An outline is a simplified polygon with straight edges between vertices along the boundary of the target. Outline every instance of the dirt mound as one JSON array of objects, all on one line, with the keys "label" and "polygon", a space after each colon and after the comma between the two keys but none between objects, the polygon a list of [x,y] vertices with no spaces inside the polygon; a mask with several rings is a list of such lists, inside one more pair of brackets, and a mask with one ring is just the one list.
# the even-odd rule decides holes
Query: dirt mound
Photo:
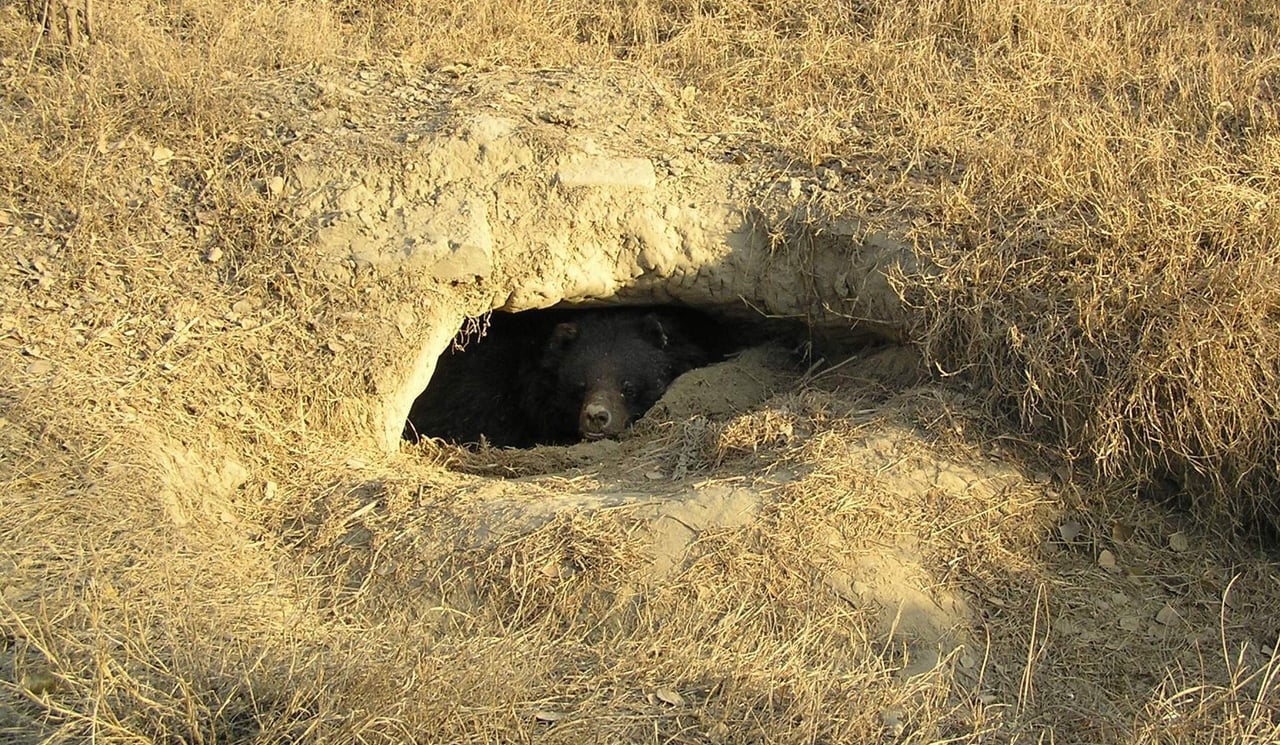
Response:
[{"label": "dirt mound", "polygon": [[[738,318],[776,317],[803,320],[819,333],[845,341],[892,335],[905,324],[905,311],[887,283],[890,270],[917,272],[920,264],[891,214],[873,221],[833,220],[821,226],[826,237],[798,251],[773,251],[772,228],[810,215],[826,194],[857,186],[854,179],[789,179],[780,187],[775,174],[757,164],[711,157],[717,146],[686,129],[683,103],[660,86],[639,87],[622,79],[592,80],[562,73],[524,76],[498,72],[468,79],[468,92],[487,101],[487,106],[457,106],[458,86],[440,86],[435,76],[365,75],[354,81],[316,83],[335,97],[324,110],[301,115],[290,131],[289,151],[300,160],[283,183],[281,197],[292,205],[294,218],[311,230],[306,261],[326,282],[379,281],[389,276],[457,299],[433,304],[454,314],[426,319],[430,328],[458,328],[463,318],[492,310],[523,311],[568,302],[684,303]],[[409,355],[412,365],[377,372],[385,395],[383,441],[394,447],[412,399],[426,386],[432,361],[444,350],[445,338],[437,335]],[[357,119],[359,126],[332,127],[336,110]]]}]

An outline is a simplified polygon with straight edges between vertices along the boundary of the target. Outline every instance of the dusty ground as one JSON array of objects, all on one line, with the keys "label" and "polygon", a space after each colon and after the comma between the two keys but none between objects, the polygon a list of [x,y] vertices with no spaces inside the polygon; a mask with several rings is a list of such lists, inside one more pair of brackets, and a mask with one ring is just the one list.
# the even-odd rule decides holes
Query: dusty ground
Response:
[{"label": "dusty ground", "polygon": [[[631,63],[539,68],[544,38],[518,32],[523,64],[455,63],[331,47],[333,17],[308,6],[187,5],[160,9],[113,4],[87,49],[33,45],[35,27],[5,3],[0,242],[0,738],[16,742],[1277,742],[1275,540],[1210,509],[1226,484],[1266,484],[1274,368],[1265,244],[1276,221],[1272,120],[1266,7],[1240,21],[1216,6],[1199,15],[1115,6],[932,7],[911,25],[897,10],[866,21],[872,40],[827,35],[790,5],[754,32],[735,4],[698,22],[745,29],[730,49],[680,36],[633,47]],[[610,298],[695,302],[742,319],[753,308],[811,326],[826,360],[810,369],[773,344],[684,377],[623,440],[512,452],[396,443],[404,411],[463,318],[491,309]],[[1124,34],[1157,39],[1158,59],[1182,59],[1208,45],[1214,74],[1095,68]],[[1154,111],[1119,137],[1100,123],[1123,119],[1111,106],[1131,73]],[[1189,460],[1203,470],[1203,484],[1155,478]],[[688,84],[644,61],[675,50]],[[577,39],[622,32],[586,18]],[[1088,95],[1051,104],[1074,80]],[[375,46],[415,34],[385,27]],[[1215,135],[1191,138],[1202,113]]]}]

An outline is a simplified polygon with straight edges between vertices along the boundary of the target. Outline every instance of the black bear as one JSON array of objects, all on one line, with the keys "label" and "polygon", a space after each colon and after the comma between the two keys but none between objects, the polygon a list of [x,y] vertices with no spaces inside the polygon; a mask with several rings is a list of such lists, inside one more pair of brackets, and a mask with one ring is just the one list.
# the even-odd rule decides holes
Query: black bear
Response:
[{"label": "black bear", "polygon": [[615,437],[656,403],[676,376],[711,361],[709,351],[690,334],[692,317],[672,310],[587,310],[554,326],[534,369],[528,368],[523,376],[521,407],[539,442],[562,443]]},{"label": "black bear", "polygon": [[678,374],[713,361],[711,349],[720,343],[708,320],[693,312],[670,309],[599,309],[576,311],[557,310],[514,314],[493,313],[486,336],[463,350],[452,350],[441,356],[430,385],[414,403],[405,430],[406,439],[415,440],[421,436],[439,437],[465,444],[485,439],[494,446],[526,447],[536,444],[563,444],[616,436],[650,408]]}]

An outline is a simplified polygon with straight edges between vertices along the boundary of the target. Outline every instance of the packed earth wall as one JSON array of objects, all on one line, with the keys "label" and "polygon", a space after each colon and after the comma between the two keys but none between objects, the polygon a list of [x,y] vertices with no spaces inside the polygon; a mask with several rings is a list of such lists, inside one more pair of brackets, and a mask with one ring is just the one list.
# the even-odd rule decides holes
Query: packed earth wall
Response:
[{"label": "packed earth wall", "polygon": [[[824,191],[842,184],[843,174],[823,168],[823,177],[803,181],[734,162],[733,155],[700,153],[701,139],[660,130],[633,107],[612,112],[635,119],[584,131],[551,115],[535,119],[504,111],[458,114],[404,122],[376,133],[340,128],[319,141],[290,146],[303,157],[286,184],[298,220],[311,227],[316,271],[337,282],[390,275],[461,300],[439,304],[453,310],[430,322],[433,331],[404,367],[382,382],[381,440],[394,448],[409,405],[430,378],[432,364],[465,318],[492,310],[521,311],[562,304],[671,303],[702,308],[735,319],[795,319],[826,339],[900,338],[910,319],[887,279],[893,271],[916,273],[922,269],[903,230],[823,216]],[[380,139],[379,158],[356,163],[348,154],[345,139]],[[586,96],[573,86],[553,89],[562,97]],[[365,144],[349,152],[369,152]]]}]

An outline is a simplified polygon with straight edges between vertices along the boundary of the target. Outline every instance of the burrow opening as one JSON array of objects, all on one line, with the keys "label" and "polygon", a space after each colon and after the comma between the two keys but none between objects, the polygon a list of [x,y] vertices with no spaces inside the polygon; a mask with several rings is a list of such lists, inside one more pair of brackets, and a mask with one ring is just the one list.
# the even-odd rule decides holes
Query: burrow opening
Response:
[{"label": "burrow opening", "polygon": [[828,334],[801,321],[769,318],[739,308],[711,309],[671,305],[604,307],[563,306],[513,313],[498,311],[467,319],[437,361],[428,383],[412,402],[401,437],[410,442],[436,437],[456,444],[524,448],[540,445],[562,445],[617,437],[646,413],[680,374],[724,360],[751,347],[772,343],[791,350],[798,374],[822,358],[833,359],[874,341],[865,335]]}]

